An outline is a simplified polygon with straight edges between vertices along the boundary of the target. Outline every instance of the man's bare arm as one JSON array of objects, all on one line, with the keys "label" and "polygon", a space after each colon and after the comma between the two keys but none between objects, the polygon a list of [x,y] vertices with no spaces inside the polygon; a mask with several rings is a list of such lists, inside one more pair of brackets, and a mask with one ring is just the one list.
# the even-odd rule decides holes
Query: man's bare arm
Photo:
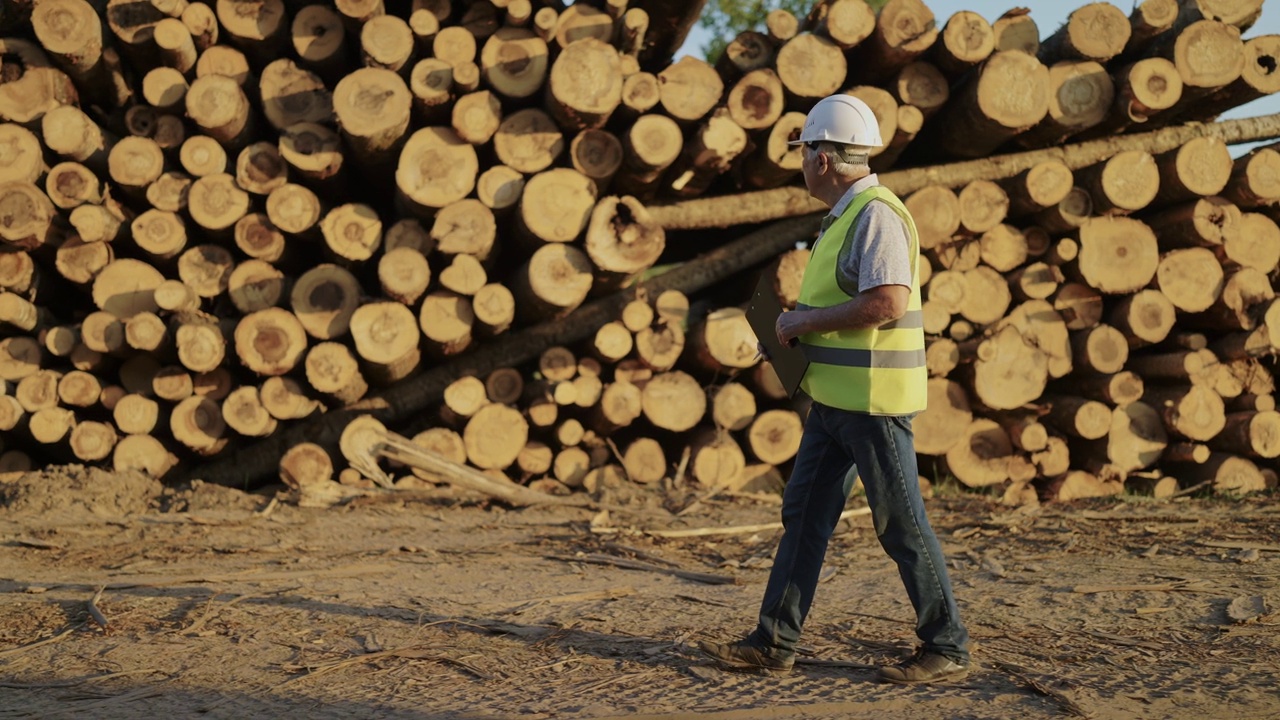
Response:
[{"label": "man's bare arm", "polygon": [[801,335],[813,332],[826,332],[875,328],[900,318],[905,314],[910,295],[910,289],[902,285],[882,285],[867,290],[841,304],[824,308],[787,312],[779,316],[777,327],[779,341],[784,344]]}]

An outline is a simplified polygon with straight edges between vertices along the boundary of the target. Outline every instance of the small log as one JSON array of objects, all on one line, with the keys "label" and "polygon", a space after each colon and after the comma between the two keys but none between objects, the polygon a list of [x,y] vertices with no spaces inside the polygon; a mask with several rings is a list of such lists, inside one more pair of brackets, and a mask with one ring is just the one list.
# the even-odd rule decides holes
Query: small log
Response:
[{"label": "small log", "polygon": [[520,412],[501,404],[490,404],[481,408],[469,419],[463,432],[463,440],[469,462],[477,468],[501,470],[513,464],[528,440],[528,424]]},{"label": "small log", "polygon": [[504,165],[522,173],[531,174],[543,171],[552,165],[565,148],[563,136],[549,115],[538,109],[529,108],[515,112],[503,119],[493,138],[494,149],[498,158]]},{"label": "small log", "polygon": [[518,271],[512,291],[517,300],[517,314],[528,319],[563,317],[581,304],[586,298],[592,283],[593,268],[587,255],[575,247],[559,242],[545,244],[536,250],[531,258]]},{"label": "small log", "polygon": [[715,69],[724,83],[729,84],[736,83],[744,76],[754,71],[769,68],[773,63],[775,55],[775,47],[767,35],[753,30],[744,30],[727,43],[714,65]]},{"label": "small log", "polygon": [[412,95],[404,80],[394,72],[381,68],[362,68],[343,77],[334,89],[333,106],[342,136],[351,150],[353,160],[367,168],[381,169],[390,165],[403,144],[396,180],[404,190],[401,178],[407,166],[416,166],[422,172],[420,164],[426,159],[423,155],[432,144],[427,140],[425,147],[414,142],[422,143],[433,128],[419,130],[405,145],[404,136],[409,126]]},{"label": "small log", "polygon": [[300,383],[293,378],[281,376],[266,378],[261,387],[259,393],[260,400],[269,413],[278,420],[297,420],[307,417],[322,407],[319,402],[309,397]]},{"label": "small log", "polygon": [[259,0],[247,3],[230,0],[218,0],[215,7],[218,20],[229,41],[243,52],[257,68],[280,56],[287,41],[288,25],[284,0]]},{"label": "small log", "polygon": [[1168,59],[1156,57],[1139,60],[1114,72],[1115,98],[1106,118],[1080,136],[1084,138],[1097,138],[1120,132],[1133,126],[1163,116],[1162,112],[1174,107],[1181,101],[1184,88],[1182,78],[1176,66]]},{"label": "small log", "polygon": [[1235,160],[1230,180],[1221,194],[1223,198],[1242,208],[1255,208],[1274,204],[1280,201],[1280,153],[1273,147],[1261,147]]},{"label": "small log", "polygon": [[177,457],[167,451],[162,443],[150,435],[137,434],[121,438],[116,444],[112,457],[112,467],[117,472],[138,471],[155,478],[163,478],[178,462]]},{"label": "small log", "polygon": [[765,68],[749,71],[737,81],[729,91],[726,101],[728,116],[736,125],[748,131],[757,131],[772,127],[783,114],[785,103],[783,87],[777,75],[772,69]]},{"label": "small log", "polygon": [[227,168],[227,153],[213,138],[203,135],[195,135],[185,140],[181,146],[179,153],[180,162],[184,170],[192,176],[197,178],[225,172]]},{"label": "small log", "polygon": [[697,381],[681,371],[671,371],[657,374],[646,383],[642,391],[642,410],[646,419],[655,427],[674,432],[685,432],[696,426],[706,412],[706,397]]},{"label": "small log", "polygon": [[1280,458],[1280,412],[1268,411],[1233,413],[1227,415],[1224,430],[1210,442],[1211,446],[1216,449],[1243,456],[1267,459]]},{"label": "small log", "polygon": [[196,67],[196,74],[197,78],[213,75],[219,75],[230,78],[241,88],[253,87],[255,78],[245,55],[240,51],[228,45],[214,45],[201,52]]},{"label": "small log", "polygon": [[934,16],[927,6],[919,0],[889,0],[879,11],[875,30],[851,54],[850,63],[859,70],[859,75],[863,82],[878,83],[892,77],[903,67],[921,56],[933,46],[939,35]]},{"label": "small log", "polygon": [[112,411],[112,418],[117,428],[126,435],[150,435],[158,425],[160,416],[158,403],[142,394],[131,393],[124,396],[117,401]]},{"label": "small log", "polygon": [[292,447],[281,457],[279,465],[279,475],[282,482],[293,491],[306,494],[333,482],[334,470],[332,459],[324,448],[316,444],[307,442],[298,444]]},{"label": "small log", "polygon": [[402,18],[391,15],[382,15],[365,22],[361,29],[360,40],[362,59],[366,67],[380,68],[398,72],[410,66],[415,52],[415,36],[409,24]]},{"label": "small log", "polygon": [[1240,232],[1225,235],[1221,248],[1214,251],[1225,268],[1239,267],[1254,270],[1266,274],[1272,273],[1280,263],[1280,226],[1270,218],[1259,213],[1243,213],[1240,220]]},{"label": "small log", "polygon": [[431,270],[426,258],[421,252],[411,247],[401,246],[384,252],[378,263],[378,275],[380,287],[385,296],[407,305],[413,305],[420,299],[430,285],[431,277]]},{"label": "small log", "polygon": [[489,37],[480,53],[480,68],[488,86],[505,98],[517,99],[530,97],[541,90],[548,73],[549,53],[546,42],[531,31],[518,28],[501,28]]},{"label": "small log", "polygon": [[[836,92],[845,81],[848,64],[840,47],[827,38],[809,33],[800,33],[785,43],[778,51],[775,63],[778,76],[789,96],[802,108],[806,108],[818,100]],[[670,91],[663,86],[664,106],[670,110],[665,98]],[[711,85],[703,90],[705,94],[715,89],[717,97],[720,91]],[[864,82],[870,83],[873,78],[865,77]],[[711,108],[712,103],[705,108],[708,112]]]},{"label": "small log", "polygon": [[1242,214],[1238,208],[1219,197],[1206,197],[1195,201],[1166,208],[1150,215],[1147,220],[1150,226],[1159,233],[1161,245],[1166,248],[1208,247],[1216,249],[1224,245],[1227,238],[1241,234]]},{"label": "small log", "polygon": [[1080,397],[1064,395],[1045,395],[1041,401],[1048,403],[1049,407],[1044,419],[1060,432],[1087,440],[1094,440],[1106,436],[1111,426],[1112,414],[1109,408],[1101,402]]},{"label": "small log", "polygon": [[1022,217],[1056,206],[1067,197],[1074,185],[1074,174],[1065,164],[1055,160],[1049,160],[1037,165],[1000,184],[1008,196],[1009,217]]},{"label": "small log", "polygon": [[1151,53],[1173,61],[1183,81],[1183,95],[1173,112],[1191,108],[1210,93],[1237,80],[1243,71],[1245,55],[1239,29],[1228,24],[1212,20],[1201,20],[1182,28],[1179,32],[1166,34],[1153,43]]},{"label": "small log", "polygon": [[913,423],[916,437],[916,451],[922,455],[942,456],[958,444],[964,436],[964,432],[973,418],[967,394],[961,384],[942,378],[931,378],[928,382],[928,402],[926,410],[920,413]]},{"label": "small log", "polygon": [[330,341],[317,343],[309,349],[304,363],[307,380],[310,386],[323,395],[330,398],[340,406],[350,405],[361,399],[368,391],[368,385],[360,371],[357,360],[346,345]]},{"label": "small log", "polygon": [[1009,197],[1001,187],[994,182],[982,180],[967,184],[957,196],[960,226],[965,231],[974,235],[980,235],[999,226],[1006,218],[1009,205]]},{"label": "small log", "polygon": [[236,325],[234,334],[236,353],[243,365],[254,372],[268,376],[285,374],[296,367],[307,347],[306,332],[303,325],[293,313],[280,308],[269,308],[244,317]]},{"label": "small log", "polygon": [[249,314],[282,304],[283,300],[287,296],[288,282],[285,276],[279,269],[267,262],[255,259],[238,263],[227,278],[227,294],[233,305],[243,314]]},{"label": "small log", "polygon": [[933,64],[917,61],[907,65],[898,73],[889,89],[900,104],[917,107],[927,119],[947,104],[950,97],[950,85],[948,79]]},{"label": "small log", "polygon": [[1163,387],[1148,385],[1145,390],[1143,401],[1159,412],[1169,432],[1188,439],[1202,442],[1210,440],[1220,433],[1225,426],[1225,410],[1222,398],[1211,389],[1200,385]]},{"label": "small log", "polygon": [[[403,146],[396,175],[396,184],[401,197],[413,211],[429,217],[433,212],[469,195],[473,188],[478,171],[478,160],[473,146],[461,140],[451,128],[429,127],[416,131]],[[504,164],[512,164],[504,159]]]},{"label": "small log", "polygon": [[308,5],[298,10],[293,18],[289,35],[295,52],[303,67],[325,79],[332,87],[346,71],[346,32],[341,17],[334,9],[321,5]]},{"label": "small log", "polygon": [[[198,373],[210,372],[222,364],[226,355],[226,337],[222,328],[213,318],[196,313],[185,313],[174,318],[170,332],[177,350],[177,357],[183,369]],[[194,391],[193,379],[183,383],[193,383],[190,392],[182,391],[184,397]]]},{"label": "small log", "polygon": [[507,331],[515,319],[515,297],[506,286],[496,283],[489,283],[477,291],[472,301],[472,307],[476,323],[474,330],[482,337],[488,338]]},{"label": "small log", "polygon": [[1123,334],[1130,348],[1142,347],[1164,341],[1174,327],[1176,320],[1174,305],[1165,294],[1157,290],[1143,290],[1121,298],[1111,311],[1110,320],[1111,325]]},{"label": "small log", "polygon": [[1048,113],[1038,125],[1017,138],[1018,144],[1028,148],[1052,146],[1061,143],[1070,137],[1096,126],[1105,121],[1115,100],[1116,90],[1112,77],[1100,63],[1090,60],[1054,62],[1049,69],[1050,91]]},{"label": "small log", "polygon": [[1215,493],[1226,495],[1242,495],[1267,490],[1267,483],[1264,475],[1254,463],[1248,459],[1224,452],[1212,452],[1207,460],[1201,464],[1178,464],[1178,478],[1189,487],[1200,487],[1202,483],[1210,485]]},{"label": "small log", "polygon": [[[250,196],[237,185],[233,176],[226,172],[202,177],[193,182],[188,192],[187,202],[189,215],[200,227],[217,237],[230,237],[237,222],[247,214],[250,209]],[[276,222],[277,226],[284,228],[289,226]]]},{"label": "small log", "polygon": [[774,465],[779,465],[788,461],[795,456],[798,451],[803,430],[803,424],[799,416],[794,410],[776,409],[763,412],[752,422],[747,434],[748,445],[753,455],[763,463]]},{"label": "small log", "polygon": [[520,202],[520,215],[521,227],[537,243],[568,243],[576,239],[588,225],[596,199],[596,187],[590,179],[578,172],[567,168],[556,168],[534,175],[526,184]]},{"label": "small log", "polygon": [[1179,13],[1178,0],[1142,0],[1136,3],[1129,17],[1131,32],[1125,51],[1126,56],[1132,55],[1146,47],[1153,38],[1172,29]]},{"label": "small log", "polygon": [[1006,12],[992,23],[992,28],[995,51],[1018,50],[1034,56],[1038,53],[1040,45],[1040,33],[1037,25],[1026,8],[1016,8]]},{"label": "small log", "polygon": [[278,131],[284,131],[300,123],[325,123],[332,122],[335,112],[334,96],[319,76],[299,66],[289,59],[282,58],[272,62],[263,69],[259,85],[263,113],[270,124]]},{"label": "small log", "polygon": [[562,128],[573,131],[602,127],[621,102],[622,75],[617,52],[614,48],[594,38],[588,38],[574,43],[563,49],[552,65],[546,86],[548,109]]},{"label": "small log", "polygon": [[[939,115],[940,120],[934,125],[940,128],[938,138],[941,148],[951,156],[975,158],[991,154],[1003,142],[1037,125],[1047,115],[1050,98],[1049,70],[1036,59],[1022,52],[1007,51],[995,53],[956,90],[956,96]],[[1005,93],[1003,88],[1018,87],[1024,91],[1014,94]]]},{"label": "small log", "polygon": [[366,363],[367,378],[376,385],[387,385],[403,379],[416,370],[420,360],[419,344],[420,336],[418,320],[410,309],[399,303],[388,301],[379,301],[365,304],[356,309],[350,319],[350,331],[357,353]]},{"label": "small log", "polygon": [[196,454],[207,457],[218,454],[226,447],[229,441],[226,424],[219,407],[215,401],[199,396],[192,396],[181,401],[174,407],[170,416],[170,431],[174,439]]},{"label": "small log", "polygon": [[1094,2],[1079,8],[1071,13],[1067,22],[1042,42],[1037,55],[1046,66],[1065,60],[1083,59],[1104,62],[1120,54],[1130,39],[1131,29],[1129,20],[1119,8],[1104,2]]},{"label": "small log", "polygon": [[213,138],[229,150],[237,150],[246,144],[253,133],[252,118],[249,101],[240,85],[232,78],[224,75],[210,74],[196,79],[190,86],[185,96],[186,113],[195,125],[205,134]]},{"label": "small log", "polygon": [[623,166],[615,179],[615,186],[617,190],[643,199],[652,194],[666,169],[680,156],[684,141],[679,127],[671,118],[661,115],[649,114],[639,117],[623,136],[624,154]]},{"label": "small log", "polygon": [[1078,272],[1092,288],[1107,294],[1122,294],[1135,292],[1145,286],[1155,277],[1159,262],[1156,237],[1149,227],[1138,221],[1127,218],[1091,218],[1080,229],[1080,254],[1078,260]]},{"label": "small log", "polygon": [[[198,50],[203,51],[216,44],[219,34],[219,27],[216,14],[212,8],[202,3],[189,3],[177,16],[191,35],[193,43]],[[165,48],[161,47],[162,55]]]},{"label": "small log", "polygon": [[265,409],[259,399],[258,387],[247,385],[238,388],[227,395],[222,404],[222,416],[227,425],[241,435],[248,437],[264,437],[274,432],[278,423]]},{"label": "small log", "polygon": [[971,421],[962,431],[961,438],[944,454],[947,470],[968,488],[984,487],[1001,483],[1008,478],[1008,459],[1013,453],[1012,445],[1005,431],[995,421],[979,418]]},{"label": "small log", "polygon": [[326,213],[320,224],[322,236],[329,251],[342,261],[357,263],[369,260],[379,248],[382,240],[382,222],[373,208],[359,203],[350,203],[334,208]]},{"label": "small log", "polygon": [[956,79],[989,57],[995,49],[995,36],[991,26],[986,20],[976,13],[962,10],[954,13],[947,21],[937,43],[935,42],[929,52],[932,63],[949,78]]},{"label": "small log", "polygon": [[435,357],[445,357],[463,352],[471,345],[473,340],[474,312],[469,298],[444,290],[428,293],[419,308],[418,325],[421,329],[425,338],[424,348]]},{"label": "small log", "polygon": [[409,85],[413,97],[412,104],[414,119],[424,124],[439,124],[447,117],[449,106],[454,96],[454,68],[442,60],[429,58],[415,64],[410,74]]},{"label": "small log", "polygon": [[1097,165],[1082,169],[1076,173],[1077,184],[1086,189],[1090,193],[1094,212],[1107,215],[1125,215],[1146,207],[1157,197],[1160,187],[1160,173],[1154,158],[1144,151],[1124,151]]},{"label": "small log", "polygon": [[1190,313],[1202,312],[1209,309],[1220,297],[1224,284],[1223,271],[1212,251],[1205,248],[1189,248],[1166,253],[1160,260],[1156,276],[1156,283],[1163,295],[1179,310]]},{"label": "small log", "polygon": [[1233,162],[1225,144],[1218,138],[1206,137],[1193,139],[1179,148],[1156,156],[1160,177],[1158,198],[1162,204],[1169,204],[1218,194],[1224,189],[1232,174]]}]

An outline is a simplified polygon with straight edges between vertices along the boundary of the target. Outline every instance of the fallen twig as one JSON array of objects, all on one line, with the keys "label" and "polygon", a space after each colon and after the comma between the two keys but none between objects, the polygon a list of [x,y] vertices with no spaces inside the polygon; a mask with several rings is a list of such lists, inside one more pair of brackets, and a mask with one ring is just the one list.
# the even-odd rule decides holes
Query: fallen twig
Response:
[{"label": "fallen twig", "polygon": [[84,677],[74,680],[39,683],[0,682],[0,688],[24,690],[55,689],[71,687],[90,682],[138,675],[153,674],[159,674],[163,671],[156,669],[145,669],[141,670],[124,671]]},{"label": "fallen twig", "polygon": [[[220,593],[215,592],[206,605],[204,614],[181,632],[189,636],[195,634],[214,616],[213,611],[216,599]],[[301,586],[295,586],[290,588],[266,593],[247,594],[238,596],[229,600],[221,605],[222,610],[245,600],[264,597],[298,589]]]},{"label": "fallen twig", "polygon": [[278,687],[374,660],[392,657],[427,660],[459,666],[484,680],[491,680],[492,676],[464,662],[426,650],[424,646],[409,646],[406,647],[380,651],[315,665],[298,664],[285,666],[286,670],[297,672],[302,670],[307,673],[281,683]]},{"label": "fallen twig", "polygon": [[1089,718],[1093,715],[1082,708],[1070,698],[1058,691],[1044,685],[1028,675],[1026,669],[1009,663],[992,659],[991,664],[995,667],[1007,673],[1037,693],[1057,701],[1069,713],[1078,717]]},{"label": "fallen twig", "polygon": [[507,612],[511,614],[518,614],[543,605],[559,603],[580,602],[595,600],[611,600],[634,594],[635,589],[626,585],[595,591],[581,592],[546,598],[541,598],[528,601]]},{"label": "fallen twig", "polygon": [[100,599],[105,589],[105,585],[99,587],[95,594],[88,602],[87,608],[91,617],[96,624],[105,631],[108,629],[108,620],[97,606],[97,603]]},{"label": "fallen twig", "polygon": [[0,658],[9,657],[15,655],[44,646],[51,645],[64,639],[76,630],[82,628],[83,624],[69,626],[59,633],[49,638],[25,645],[6,650],[0,651]]},{"label": "fallen twig", "polygon": [[61,588],[96,587],[100,584],[102,588],[115,590],[122,589],[163,587],[188,584],[206,584],[229,583],[238,581],[261,582],[321,577],[342,577],[394,571],[396,569],[390,564],[357,563],[335,568],[295,571],[260,572],[256,570],[235,573],[187,576],[140,576],[125,582],[110,582],[103,584],[97,582],[67,582],[43,581],[38,584]]},{"label": "fallen twig", "polygon": [[[699,528],[675,530],[645,530],[641,532],[657,537],[668,538],[698,537],[703,536],[745,534],[780,529],[784,526],[780,521],[755,525]],[[855,516],[868,515],[870,511],[869,507],[849,510],[842,513],[839,518],[841,521]]]},{"label": "fallen twig", "polygon": [[1173,499],[1191,495],[1213,484],[1215,480],[1211,479],[1196,484],[1184,489],[1178,491],[1168,496],[1168,499]]},{"label": "fallen twig", "polygon": [[1241,542],[1237,543],[1229,542],[1207,541],[1201,541],[1199,544],[1206,547],[1225,549],[1250,550],[1256,550],[1264,552],[1280,552],[1280,546]]},{"label": "fallen twig", "polygon": [[651,571],[709,584],[738,584],[739,580],[735,577],[712,574],[666,567],[629,559],[600,554],[592,554],[579,556],[559,555],[548,555],[547,558],[569,562],[583,562],[602,565],[609,565],[629,569]]},{"label": "fallen twig", "polygon": [[1081,585],[1073,588],[1073,592],[1083,594],[1092,594],[1108,592],[1174,592],[1183,591],[1188,592],[1209,591],[1213,588],[1201,583],[1179,582],[1175,583],[1148,585]]}]

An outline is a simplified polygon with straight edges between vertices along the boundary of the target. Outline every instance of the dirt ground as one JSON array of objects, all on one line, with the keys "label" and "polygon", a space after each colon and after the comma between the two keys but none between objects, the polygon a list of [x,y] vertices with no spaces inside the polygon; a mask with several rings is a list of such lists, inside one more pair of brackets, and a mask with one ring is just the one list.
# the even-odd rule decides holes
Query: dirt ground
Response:
[{"label": "dirt ground", "polygon": [[831,546],[828,567],[806,630],[802,661],[786,679],[722,672],[698,657],[698,639],[733,639],[750,629],[779,531],[661,539],[639,529],[714,528],[774,522],[779,508],[765,498],[716,500],[677,518],[641,496],[605,517],[585,508],[508,509],[449,497],[315,510],[211,485],[168,490],[143,477],[66,468],[0,482],[0,718],[691,718],[724,720],[850,718],[1277,718],[1280,713],[1280,574],[1280,505],[1270,498],[1157,502],[1131,498],[1015,511],[970,495],[942,492],[929,504],[974,641],[979,669],[961,682],[920,688],[878,684],[873,667],[910,653],[914,642],[911,608],[865,514],[845,520]]}]

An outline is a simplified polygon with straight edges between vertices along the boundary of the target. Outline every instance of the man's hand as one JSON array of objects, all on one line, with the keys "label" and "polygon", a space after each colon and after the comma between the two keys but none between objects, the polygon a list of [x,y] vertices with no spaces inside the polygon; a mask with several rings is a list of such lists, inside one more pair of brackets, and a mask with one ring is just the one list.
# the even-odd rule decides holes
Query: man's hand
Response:
[{"label": "man's hand", "polygon": [[806,326],[806,315],[813,311],[794,310],[781,313],[777,319],[775,329],[779,343],[786,347],[794,347],[799,336],[809,331]]}]

